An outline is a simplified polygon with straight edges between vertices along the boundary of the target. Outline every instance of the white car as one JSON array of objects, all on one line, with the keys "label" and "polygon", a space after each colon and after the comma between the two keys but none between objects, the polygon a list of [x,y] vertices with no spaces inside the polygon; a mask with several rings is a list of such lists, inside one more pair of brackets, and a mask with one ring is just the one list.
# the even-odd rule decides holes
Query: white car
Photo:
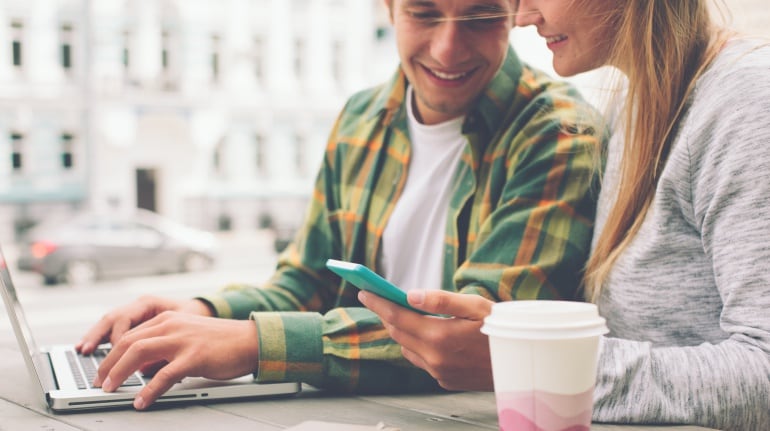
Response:
[{"label": "white car", "polygon": [[145,210],[140,210],[129,216],[95,213],[82,213],[62,222],[49,222],[32,229],[21,246],[17,266],[22,270],[34,271],[42,275],[46,284],[54,284],[64,282],[72,284],[86,284],[102,278],[204,270],[211,267],[215,260],[217,241],[212,233],[185,226]]}]

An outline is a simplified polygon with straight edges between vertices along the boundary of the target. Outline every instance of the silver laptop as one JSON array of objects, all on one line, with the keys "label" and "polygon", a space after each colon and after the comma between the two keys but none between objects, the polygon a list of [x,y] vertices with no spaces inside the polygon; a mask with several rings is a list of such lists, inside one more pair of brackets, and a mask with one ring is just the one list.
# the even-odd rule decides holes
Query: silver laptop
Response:
[{"label": "silver laptop", "polygon": [[[56,345],[38,349],[13,285],[5,258],[0,249],[0,282],[2,294],[14,332],[28,369],[34,380],[35,390],[50,409],[59,412],[133,406],[133,397],[149,379],[137,373],[112,394],[91,386],[98,364],[108,348],[104,346],[99,352],[89,356],[78,355],[73,345]],[[298,393],[302,386],[298,383],[257,383],[250,375],[236,379],[223,381],[200,378],[186,378],[159,398],[155,403],[174,403],[262,397],[288,396]]]}]

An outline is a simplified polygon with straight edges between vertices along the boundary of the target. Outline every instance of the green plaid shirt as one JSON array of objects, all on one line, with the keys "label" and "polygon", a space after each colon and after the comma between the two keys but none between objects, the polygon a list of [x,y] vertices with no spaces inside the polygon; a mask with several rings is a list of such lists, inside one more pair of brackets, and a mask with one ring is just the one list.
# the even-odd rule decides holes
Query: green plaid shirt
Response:
[{"label": "green plaid shirt", "polygon": [[[363,392],[420,391],[439,387],[425,371],[411,366],[401,355],[400,348],[387,334],[376,315],[361,306],[356,297],[357,290],[324,267],[328,258],[359,262],[377,270],[384,230],[405,183],[411,153],[404,105],[407,82],[400,70],[386,85],[358,93],[349,100],[333,128],[304,223],[292,244],[280,255],[276,274],[262,287],[235,285],[206,298],[221,317],[255,320],[259,331],[260,355],[257,377],[260,381],[300,381],[332,390]],[[453,185],[444,245],[443,289],[481,295],[496,301],[541,298],[576,298],[581,271],[589,250],[597,189],[593,190],[593,150],[601,144],[599,117],[572,88],[522,64],[510,47],[505,62],[464,122],[463,133],[468,139]]]}]

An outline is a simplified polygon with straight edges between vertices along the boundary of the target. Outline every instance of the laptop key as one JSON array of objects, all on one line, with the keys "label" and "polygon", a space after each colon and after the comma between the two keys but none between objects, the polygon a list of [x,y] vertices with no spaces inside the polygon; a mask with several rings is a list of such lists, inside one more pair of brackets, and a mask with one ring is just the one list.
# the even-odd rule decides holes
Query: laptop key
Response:
[{"label": "laptop key", "polygon": [[[78,354],[77,357],[85,375],[85,380],[90,384],[96,377],[99,364],[103,361],[109,351],[108,349],[98,349],[93,352],[93,354],[88,356]],[[141,386],[144,384],[137,375],[133,373],[120,387],[135,386]]]},{"label": "laptop key", "polygon": [[77,365],[77,361],[75,353],[71,351],[67,351],[66,356],[74,379],[79,390],[80,389],[86,389],[87,386],[79,367]]}]

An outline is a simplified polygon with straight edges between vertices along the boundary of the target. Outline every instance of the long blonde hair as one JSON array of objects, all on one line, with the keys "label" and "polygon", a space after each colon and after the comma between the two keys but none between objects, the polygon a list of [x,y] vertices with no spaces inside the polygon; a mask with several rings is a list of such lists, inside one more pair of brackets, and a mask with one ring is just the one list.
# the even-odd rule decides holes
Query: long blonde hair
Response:
[{"label": "long blonde hair", "polygon": [[623,71],[627,79],[627,93],[619,120],[624,126],[624,144],[622,161],[620,165],[618,188],[613,191],[617,196],[586,267],[585,286],[588,298],[595,300],[613,265],[620,254],[637,233],[648,211],[663,167],[666,161],[675,129],[696,80],[711,62],[729,36],[714,25],[707,0],[624,0],[615,44],[611,49],[609,63]]}]

